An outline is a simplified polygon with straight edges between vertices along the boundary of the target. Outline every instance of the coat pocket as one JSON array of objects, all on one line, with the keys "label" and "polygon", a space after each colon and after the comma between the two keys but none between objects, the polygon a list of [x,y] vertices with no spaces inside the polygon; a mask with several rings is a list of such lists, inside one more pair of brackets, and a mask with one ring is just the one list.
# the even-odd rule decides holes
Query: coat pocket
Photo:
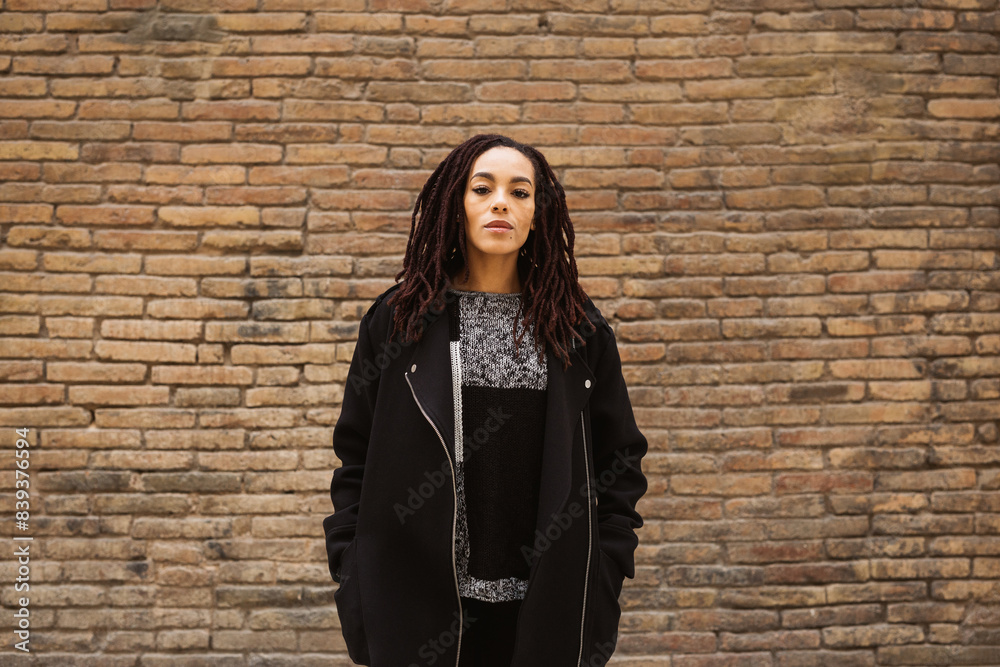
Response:
[{"label": "coat pocket", "polygon": [[341,559],[340,576],[341,580],[338,589],[333,593],[344,639],[350,657],[356,664],[367,665],[371,662],[366,634],[363,623],[360,581],[357,575],[356,556],[358,537],[355,537],[344,551]]},{"label": "coat pocket", "polygon": [[590,612],[590,623],[589,642],[584,648],[585,665],[599,667],[606,664],[617,646],[619,621],[621,616],[619,596],[623,586],[624,577],[614,560],[605,554],[603,550],[598,549],[598,569]]}]

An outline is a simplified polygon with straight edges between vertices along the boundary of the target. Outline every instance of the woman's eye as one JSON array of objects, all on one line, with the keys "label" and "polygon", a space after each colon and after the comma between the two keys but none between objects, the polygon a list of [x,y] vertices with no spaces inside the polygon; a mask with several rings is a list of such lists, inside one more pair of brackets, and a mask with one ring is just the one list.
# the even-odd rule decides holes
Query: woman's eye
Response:
[{"label": "woman's eye", "polygon": [[[531,195],[527,190],[519,189],[514,191],[515,196],[522,199],[529,198]],[[473,188],[472,187],[472,191],[480,195],[483,195],[489,192],[489,188],[485,186],[481,185]]]}]

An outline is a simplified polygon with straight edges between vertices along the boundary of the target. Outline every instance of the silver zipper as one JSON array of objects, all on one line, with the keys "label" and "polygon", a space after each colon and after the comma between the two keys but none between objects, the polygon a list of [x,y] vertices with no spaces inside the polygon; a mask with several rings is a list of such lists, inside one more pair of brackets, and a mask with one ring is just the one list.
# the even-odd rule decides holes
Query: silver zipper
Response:
[{"label": "silver zipper", "polygon": [[456,595],[458,601],[459,615],[459,628],[456,661],[456,667],[458,667],[461,650],[462,629],[464,622],[462,616],[462,608],[455,556],[455,537],[457,518],[457,492],[454,467],[445,442],[433,421],[428,416],[416,395],[409,378],[409,373],[404,374],[412,394],[420,410],[438,436],[445,451],[452,473],[454,507],[452,533],[452,544],[451,549]]},{"label": "silver zipper", "polygon": [[586,468],[588,509],[588,549],[586,573],[584,579],[583,610],[581,616],[580,643],[579,653],[577,661],[577,665],[581,664],[584,645],[584,636],[586,616],[587,591],[589,580],[589,571],[591,558],[592,544],[591,493],[589,467],[589,462],[587,454],[587,444],[585,427],[584,412],[581,410],[581,427],[583,436],[584,450],[584,459]]}]

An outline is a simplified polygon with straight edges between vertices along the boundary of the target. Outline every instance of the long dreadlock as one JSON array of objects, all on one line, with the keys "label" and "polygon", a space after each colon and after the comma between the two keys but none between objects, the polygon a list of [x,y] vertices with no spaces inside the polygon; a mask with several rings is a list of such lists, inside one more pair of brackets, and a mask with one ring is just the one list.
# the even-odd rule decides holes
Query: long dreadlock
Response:
[{"label": "long dreadlock", "polygon": [[[443,309],[445,292],[451,285],[450,275],[465,265],[464,283],[469,279],[466,245],[464,200],[468,175],[478,155],[495,146],[513,147],[530,159],[534,169],[535,193],[535,229],[530,231],[516,262],[523,292],[514,325],[516,355],[527,326],[533,324],[539,363],[544,364],[545,347],[550,345],[555,356],[562,360],[564,369],[571,365],[567,350],[572,336],[587,344],[574,327],[582,321],[593,332],[583,307],[586,297],[578,282],[578,272],[573,252],[575,235],[566,204],[564,190],[543,155],[534,148],[499,134],[477,134],[455,148],[436,168],[423,187],[415,203],[403,268],[394,278],[405,277],[397,290],[387,298],[387,303],[395,304],[393,335],[402,331],[410,341],[419,340],[423,332],[423,320],[431,304],[438,313]],[[517,334],[518,318],[524,328]]]}]

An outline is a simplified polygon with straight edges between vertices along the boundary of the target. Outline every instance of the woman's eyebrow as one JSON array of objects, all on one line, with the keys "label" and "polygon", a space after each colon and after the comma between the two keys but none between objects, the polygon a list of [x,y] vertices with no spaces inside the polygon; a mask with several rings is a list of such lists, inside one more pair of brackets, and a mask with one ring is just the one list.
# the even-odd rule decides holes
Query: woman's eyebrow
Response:
[{"label": "woman's eyebrow", "polygon": [[[490,180],[495,181],[494,175],[490,172],[481,171],[474,174],[472,178],[480,177],[484,177]],[[515,176],[510,179],[511,183],[521,182],[525,182],[532,186],[530,178],[523,176]]]}]

